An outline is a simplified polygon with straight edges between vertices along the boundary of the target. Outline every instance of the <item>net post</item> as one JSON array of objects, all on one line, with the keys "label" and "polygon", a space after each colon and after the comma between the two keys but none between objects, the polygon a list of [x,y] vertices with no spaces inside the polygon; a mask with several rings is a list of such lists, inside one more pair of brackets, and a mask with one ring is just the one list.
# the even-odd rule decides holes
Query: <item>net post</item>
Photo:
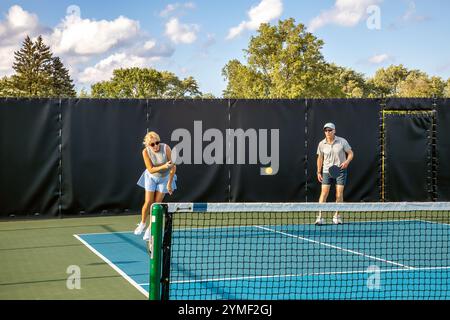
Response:
[{"label": "net post", "polygon": [[165,206],[161,204],[153,204],[151,208],[151,234],[150,239],[148,244],[149,248],[150,258],[150,271],[149,278],[150,276],[149,287],[149,300],[161,300],[161,283],[162,261],[162,239],[163,219],[165,208]]},{"label": "net post", "polygon": [[166,208],[164,225],[163,244],[162,270],[161,279],[161,285],[162,289],[161,296],[161,300],[169,300],[170,280],[170,263],[171,253],[172,233],[173,217],[173,213],[168,210],[168,206],[165,204]]}]

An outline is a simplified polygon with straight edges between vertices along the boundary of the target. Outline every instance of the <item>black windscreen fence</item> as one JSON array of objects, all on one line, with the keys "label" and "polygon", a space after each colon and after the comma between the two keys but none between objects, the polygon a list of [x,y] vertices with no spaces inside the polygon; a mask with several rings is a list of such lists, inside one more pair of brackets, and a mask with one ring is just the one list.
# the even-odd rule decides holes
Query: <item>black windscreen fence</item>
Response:
[{"label": "black windscreen fence", "polygon": [[39,215],[44,214],[52,216],[59,214],[60,194],[60,157],[60,133],[61,119],[59,118],[60,106],[59,100],[39,99],[8,99],[0,99],[0,216],[17,215]]},{"label": "black windscreen fence", "polygon": [[66,100],[62,108],[63,127],[62,132],[63,193],[62,200],[62,214],[90,212],[125,212],[129,210],[135,211],[141,204],[143,200],[143,195],[135,190],[134,186],[141,173],[142,159],[142,141],[147,129],[147,102],[143,100],[97,100],[93,99],[81,100]]},{"label": "black windscreen fence", "polygon": [[450,201],[450,141],[449,137],[450,129],[450,99],[437,99],[436,104],[436,128],[437,126],[436,135],[436,151],[437,181],[436,185],[437,191],[437,201]]},{"label": "black windscreen fence", "polygon": [[[336,136],[346,139],[354,151],[354,159],[348,169],[348,176],[347,185],[344,191],[344,200],[354,202],[365,201],[363,202],[378,201],[380,197],[379,188],[379,172],[380,142],[379,121],[381,106],[381,101],[377,99],[350,99],[346,100],[327,99],[323,100],[307,100],[307,148],[306,152],[308,172],[307,183],[307,202],[313,202],[319,200],[321,184],[317,181],[317,150],[319,142],[325,138],[323,128],[324,124],[331,122],[336,126]],[[328,200],[335,200],[332,187]]]},{"label": "black windscreen fence", "polygon": [[[229,104],[227,100],[149,100],[149,117],[148,130],[158,132],[162,142],[167,143],[171,148],[177,150],[179,155],[175,161],[182,162],[177,167],[177,189],[172,196],[166,195],[165,200],[173,202],[195,199],[200,202],[227,202],[229,190],[229,170],[225,161],[225,149],[226,145],[224,139],[228,125],[228,116]],[[141,173],[146,169],[140,154],[141,161],[139,165]],[[141,135],[140,141],[145,137]]]},{"label": "black windscreen fence", "polygon": [[433,112],[414,111],[406,112],[391,111],[384,114],[384,133],[385,137],[384,162],[384,201],[432,201],[434,197],[432,184],[433,178],[433,163],[435,160],[433,153],[432,132],[433,128],[434,116]]},{"label": "black windscreen fence", "polygon": [[445,108],[445,100],[439,99],[413,98],[411,99],[391,98],[384,103],[381,119],[382,129],[385,139],[382,143],[383,152],[381,171],[381,200],[386,201],[448,201],[450,197],[450,192],[442,193],[445,189],[445,182],[449,177],[447,164],[449,157],[447,142],[442,138],[442,134],[450,125],[450,108]]},{"label": "black windscreen fence", "polygon": [[[21,99],[1,98],[0,103],[0,217],[41,215],[48,216],[60,216],[84,214],[139,212],[144,199],[144,190],[136,184],[145,169],[142,153],[144,136],[150,131],[158,132],[163,142],[172,147],[177,165],[177,190],[170,196],[166,194],[165,202],[318,202],[321,186],[317,179],[317,146],[324,138],[323,125],[328,122],[336,124],[336,135],[348,141],[354,153],[354,159],[350,165],[343,200],[351,202],[400,201],[450,201],[450,142],[446,134],[450,129],[450,101],[446,99],[346,99],[247,100],[221,99],[202,100],[62,99]],[[336,201],[332,192],[327,201]]]},{"label": "black windscreen fence", "polygon": [[230,192],[231,202],[243,202],[250,201],[259,202],[263,201],[270,202],[305,201],[306,192],[305,151],[305,100],[235,100],[232,104],[230,114],[230,130],[228,136],[230,143],[228,150],[228,161],[231,165],[230,174],[231,181]]}]

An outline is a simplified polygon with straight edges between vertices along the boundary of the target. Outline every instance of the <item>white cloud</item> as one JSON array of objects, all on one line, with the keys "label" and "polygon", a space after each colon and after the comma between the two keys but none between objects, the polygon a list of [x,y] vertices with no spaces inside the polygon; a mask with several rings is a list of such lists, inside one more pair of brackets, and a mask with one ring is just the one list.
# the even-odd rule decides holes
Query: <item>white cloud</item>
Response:
[{"label": "white cloud", "polygon": [[27,11],[15,4],[14,6],[10,7],[3,21],[0,20],[0,76],[11,75],[13,72],[12,66],[14,61],[14,52],[19,50],[23,41],[27,35],[33,38],[42,33],[46,32],[45,28],[40,26],[38,16]]},{"label": "white cloud", "polygon": [[[52,45],[52,49],[54,53],[63,57],[70,63],[69,70],[76,83],[86,85],[90,85],[97,82],[111,79],[113,69],[136,67],[150,67],[155,61],[173,54],[174,49],[168,46],[158,44],[156,40],[150,39],[140,31],[140,22],[121,16],[113,20],[98,20],[83,19],[76,13],[69,13],[60,24],[54,28],[52,33],[47,39]],[[107,57],[99,61],[97,60],[99,56]],[[120,47],[120,52],[116,51]]]},{"label": "white cloud", "polygon": [[[82,19],[78,11],[68,10],[67,15],[53,28],[41,26],[37,15],[26,11],[19,6],[15,5],[10,8],[5,16],[4,20],[0,20],[0,76],[13,74],[14,52],[20,49],[24,38],[28,34],[33,40],[39,34],[43,35],[44,43],[50,46],[53,53],[61,58],[76,84],[90,84],[110,78],[115,68],[141,67],[150,67],[157,61],[163,58],[172,56],[175,50],[171,44],[163,43],[151,38],[140,29],[139,22],[122,16],[112,20],[102,20]],[[192,41],[192,35],[179,33],[178,41]],[[179,25],[179,32],[183,31],[183,25]]]},{"label": "white cloud", "polygon": [[140,29],[139,22],[121,16],[116,19],[111,21],[103,20],[98,21],[87,19],[83,19],[77,15],[73,14],[65,17],[61,24],[56,27],[48,40],[52,44],[52,48],[56,54],[89,55],[94,55],[104,53],[115,47],[125,43],[139,34]]},{"label": "white cloud", "polygon": [[282,13],[283,9],[283,4],[281,0],[262,0],[256,7],[252,7],[247,14],[250,20],[243,21],[237,26],[230,29],[226,39],[232,39],[236,37],[246,30],[256,30],[263,23],[267,23],[271,21],[280,17]]},{"label": "white cloud", "polygon": [[34,14],[32,14],[24,10],[18,5],[13,5],[9,10],[7,17],[7,22],[12,29],[18,30],[33,29],[38,26],[38,17]]},{"label": "white cloud", "polygon": [[17,49],[19,49],[14,46],[4,46],[0,47],[0,77],[13,75],[12,74],[14,73],[12,67],[14,60],[14,53]]},{"label": "white cloud", "polygon": [[144,42],[144,49],[147,50],[151,50],[155,48],[156,46],[156,41],[152,40],[151,40]]},{"label": "white cloud", "polygon": [[313,32],[322,27],[329,24],[334,24],[347,27],[352,27],[357,25],[361,21],[367,17],[367,8],[373,5],[378,5],[384,0],[336,0],[334,7],[328,10],[324,11],[318,16],[313,19],[310,23],[308,27],[309,31]]},{"label": "white cloud", "polygon": [[160,16],[162,17],[166,17],[170,15],[173,11],[174,12],[179,6],[178,2],[177,4],[168,4],[164,10],[160,12]]},{"label": "white cloud", "polygon": [[163,11],[160,12],[160,16],[163,17],[167,17],[173,14],[177,11],[181,9],[193,9],[195,8],[195,4],[191,2],[186,3],[182,4],[180,3],[168,4]]},{"label": "white cloud", "polygon": [[197,35],[199,31],[199,26],[195,24],[185,24],[181,23],[178,17],[187,9],[195,9],[195,4],[191,2],[185,3],[178,3],[168,4],[163,11],[160,12],[160,16],[165,18],[172,17],[165,23],[165,34],[174,44],[178,44],[182,43],[187,44],[191,44],[197,40]]},{"label": "white cloud", "polygon": [[385,62],[390,61],[393,59],[390,55],[386,54],[378,54],[380,55],[375,55],[369,58],[368,61],[370,64],[374,64],[376,65],[381,64]]},{"label": "white cloud", "polygon": [[92,84],[96,82],[107,80],[111,78],[114,69],[122,68],[141,67],[139,68],[149,67],[160,58],[156,57],[147,58],[134,55],[130,55],[125,53],[115,53],[97,63],[93,67],[89,67],[82,71],[78,76],[78,82],[85,84]]},{"label": "white cloud", "polygon": [[171,18],[166,24],[165,34],[176,44],[181,43],[189,44],[195,42],[197,38],[197,34],[199,30],[198,26],[194,24],[181,24],[177,18]]},{"label": "white cloud", "polygon": [[38,35],[44,29],[39,25],[39,21],[37,16],[24,10],[18,5],[15,5],[9,8],[5,21],[0,21],[0,46],[11,45],[17,45],[18,41],[20,44],[28,34],[31,37]]}]

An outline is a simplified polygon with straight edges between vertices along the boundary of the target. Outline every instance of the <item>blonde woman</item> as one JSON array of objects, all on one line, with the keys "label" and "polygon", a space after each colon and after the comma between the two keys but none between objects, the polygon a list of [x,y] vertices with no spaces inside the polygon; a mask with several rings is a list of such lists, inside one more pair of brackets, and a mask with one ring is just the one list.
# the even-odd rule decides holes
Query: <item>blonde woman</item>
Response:
[{"label": "blonde woman", "polygon": [[[159,135],[155,132],[150,132],[146,134],[143,143],[145,147],[142,153],[146,169],[141,176],[137,183],[140,186],[145,189],[145,201],[141,213],[141,220],[134,232],[134,234],[139,235],[142,233],[146,226],[147,217],[152,204],[162,202],[166,193],[172,194],[176,187],[176,166],[172,162],[172,155],[170,147],[163,143],[161,143]],[[143,239],[149,241],[151,228],[151,222],[145,233]]]}]

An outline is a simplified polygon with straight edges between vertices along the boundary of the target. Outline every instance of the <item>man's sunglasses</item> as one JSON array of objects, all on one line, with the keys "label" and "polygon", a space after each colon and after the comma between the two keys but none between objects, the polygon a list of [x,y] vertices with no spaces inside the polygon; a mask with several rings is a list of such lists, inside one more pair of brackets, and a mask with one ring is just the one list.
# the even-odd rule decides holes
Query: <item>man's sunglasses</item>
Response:
[{"label": "man's sunglasses", "polygon": [[332,129],[325,129],[324,132],[331,132],[334,130]]},{"label": "man's sunglasses", "polygon": [[150,144],[151,148],[152,147],[159,145],[160,143],[158,140],[157,142],[153,143]]}]

